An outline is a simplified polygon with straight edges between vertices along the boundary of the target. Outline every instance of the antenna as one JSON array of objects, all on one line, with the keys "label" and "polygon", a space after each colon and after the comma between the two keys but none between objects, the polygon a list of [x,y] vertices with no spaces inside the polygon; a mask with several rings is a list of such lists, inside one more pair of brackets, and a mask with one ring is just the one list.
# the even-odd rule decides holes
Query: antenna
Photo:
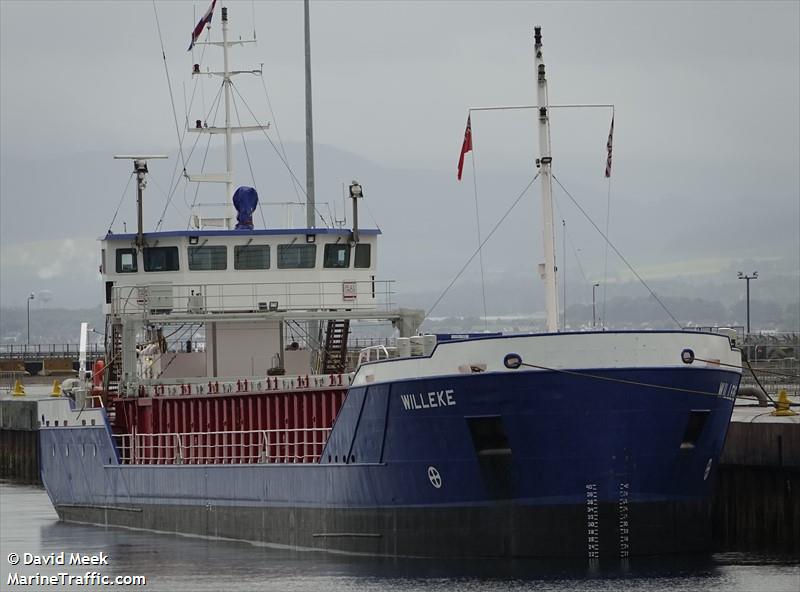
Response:
[{"label": "antenna", "polygon": [[167,155],[114,155],[113,159],[133,160],[134,168],[138,181],[137,188],[137,231],[136,244],[138,248],[143,248],[144,244],[143,231],[143,209],[142,205],[143,197],[143,192],[146,186],[146,178],[145,176],[148,172],[147,161],[153,159],[168,159]]}]

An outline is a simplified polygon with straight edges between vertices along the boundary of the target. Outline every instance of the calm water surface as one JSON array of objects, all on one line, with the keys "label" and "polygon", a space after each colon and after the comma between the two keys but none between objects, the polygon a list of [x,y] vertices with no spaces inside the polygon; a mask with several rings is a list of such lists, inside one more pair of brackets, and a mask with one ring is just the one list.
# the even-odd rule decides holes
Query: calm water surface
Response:
[{"label": "calm water surface", "polygon": [[[276,591],[355,590],[395,592],[421,590],[451,591],[514,591],[521,590],[554,591],[588,590],[595,591],[726,591],[800,592],[800,559],[793,557],[770,557],[747,554],[720,554],[698,557],[634,558],[625,562],[613,561],[592,565],[585,561],[497,560],[445,561],[351,557],[312,552],[295,552],[247,544],[127,530],[60,523],[43,489],[0,482],[0,590],[69,590],[104,589],[158,591]],[[90,570],[109,577],[146,575],[146,586],[50,586],[9,584],[9,573],[23,575],[66,573],[81,577]],[[43,555],[60,552],[88,554],[107,553],[108,566],[9,565],[9,553]]]}]

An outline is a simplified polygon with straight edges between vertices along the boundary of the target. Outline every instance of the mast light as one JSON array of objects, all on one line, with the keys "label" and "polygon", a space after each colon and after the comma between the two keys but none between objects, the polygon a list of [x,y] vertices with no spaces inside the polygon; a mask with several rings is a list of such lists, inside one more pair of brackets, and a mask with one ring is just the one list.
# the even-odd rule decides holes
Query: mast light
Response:
[{"label": "mast light", "polygon": [[358,182],[354,180],[351,184],[349,188],[350,193],[350,197],[354,199],[359,198],[363,198],[363,193],[362,186]]}]

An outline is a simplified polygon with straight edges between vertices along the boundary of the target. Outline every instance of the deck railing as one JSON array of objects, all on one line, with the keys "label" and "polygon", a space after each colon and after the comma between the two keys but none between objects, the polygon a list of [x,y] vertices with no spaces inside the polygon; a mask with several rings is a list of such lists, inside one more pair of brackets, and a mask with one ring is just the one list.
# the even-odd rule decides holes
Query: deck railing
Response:
[{"label": "deck railing", "polygon": [[114,435],[122,464],[245,464],[270,463],[317,463],[332,428],[285,428],[281,429],[243,431],[164,433],[135,433]]},{"label": "deck railing", "polygon": [[175,284],[157,284],[142,286],[118,286],[113,289],[112,304],[114,313],[123,315],[145,312],[152,314],[191,314],[312,310],[318,309],[379,310],[391,310],[394,305],[393,280],[343,281],[200,284],[181,285]]}]

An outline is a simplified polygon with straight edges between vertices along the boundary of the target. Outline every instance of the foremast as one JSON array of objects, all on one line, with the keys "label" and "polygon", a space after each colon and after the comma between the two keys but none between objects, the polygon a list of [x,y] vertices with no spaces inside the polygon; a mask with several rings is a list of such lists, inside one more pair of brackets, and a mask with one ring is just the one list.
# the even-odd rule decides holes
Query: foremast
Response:
[{"label": "foremast", "polygon": [[537,90],[539,145],[540,157],[536,160],[541,180],[542,192],[543,236],[545,262],[539,265],[539,272],[545,286],[546,332],[557,332],[559,315],[556,279],[555,244],[552,193],[552,183],[549,118],[549,106],[545,68],[542,51],[541,27],[537,26],[535,30],[535,63],[537,75]]},{"label": "foremast", "polygon": [[229,65],[228,47],[235,45],[242,45],[256,42],[255,38],[251,40],[240,40],[228,41],[228,14],[227,7],[221,7],[222,33],[222,42],[195,42],[194,45],[211,45],[223,48],[223,72],[201,72],[197,63],[193,70],[193,76],[202,74],[220,76],[223,80],[225,111],[225,124],[224,128],[204,126],[199,119],[194,128],[188,127],[188,131],[200,133],[225,134],[226,171],[222,173],[200,174],[187,174],[189,181],[198,182],[224,183],[226,190],[226,214],[223,225],[228,229],[234,228],[236,221],[236,215],[232,200],[234,180],[232,134],[253,131],[267,130],[270,124],[247,126],[232,126],[230,114],[232,76],[238,74],[247,74],[262,75],[262,70],[231,71]]}]

